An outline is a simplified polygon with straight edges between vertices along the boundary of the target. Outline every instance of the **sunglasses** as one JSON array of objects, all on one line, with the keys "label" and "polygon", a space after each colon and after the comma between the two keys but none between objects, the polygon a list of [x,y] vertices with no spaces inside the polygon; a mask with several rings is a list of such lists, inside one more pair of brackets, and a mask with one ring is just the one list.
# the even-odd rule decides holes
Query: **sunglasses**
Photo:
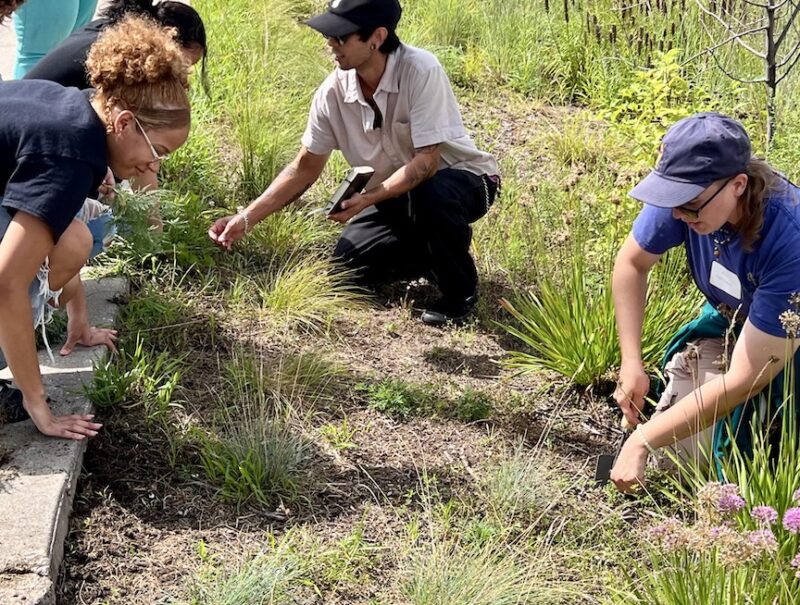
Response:
[{"label": "sunglasses", "polygon": [[148,136],[145,130],[134,114],[134,120],[137,126],[142,134],[150,149],[153,156],[153,159],[147,163],[149,169],[155,164],[158,163],[160,167],[160,165],[163,161],[167,159],[168,154],[159,155]]},{"label": "sunglasses", "polygon": [[342,36],[329,36],[322,34],[326,40],[333,40],[337,46],[342,46],[346,44],[349,40],[356,32]]},{"label": "sunglasses", "polygon": [[723,190],[734,177],[730,177],[722,184],[712,196],[697,208],[687,208],[681,205],[675,208],[690,220],[697,220],[701,211],[716,198],[719,193]]}]

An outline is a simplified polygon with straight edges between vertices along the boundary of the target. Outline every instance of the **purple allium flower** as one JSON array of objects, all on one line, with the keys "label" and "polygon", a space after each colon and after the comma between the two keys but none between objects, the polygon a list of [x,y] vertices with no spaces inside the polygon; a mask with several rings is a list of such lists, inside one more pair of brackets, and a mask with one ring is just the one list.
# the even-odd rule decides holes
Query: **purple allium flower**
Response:
[{"label": "purple allium flower", "polygon": [[746,503],[744,499],[739,494],[732,491],[727,492],[722,494],[719,499],[717,505],[719,512],[726,514],[736,513],[744,507]]},{"label": "purple allium flower", "polygon": [[792,561],[791,564],[792,567],[798,570],[796,573],[796,577],[800,578],[800,553],[798,553]]},{"label": "purple allium flower", "polygon": [[777,540],[771,530],[765,529],[759,529],[747,533],[747,539],[752,544],[761,552],[767,552],[776,550],[778,546]]},{"label": "purple allium flower", "polygon": [[778,514],[776,510],[770,506],[762,505],[754,507],[751,511],[751,517],[762,527],[767,527],[776,522],[778,517]]},{"label": "purple allium flower", "polygon": [[793,495],[793,501],[799,504],[800,504],[800,489],[799,489],[795,491]]},{"label": "purple allium flower", "polygon": [[783,517],[783,527],[788,531],[796,534],[800,533],[800,507],[795,507],[786,510]]}]

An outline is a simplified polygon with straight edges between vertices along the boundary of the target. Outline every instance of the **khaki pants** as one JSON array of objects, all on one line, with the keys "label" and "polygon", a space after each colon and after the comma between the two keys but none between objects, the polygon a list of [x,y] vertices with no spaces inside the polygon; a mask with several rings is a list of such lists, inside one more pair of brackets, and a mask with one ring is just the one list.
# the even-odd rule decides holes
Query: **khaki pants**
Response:
[{"label": "khaki pants", "polygon": [[[691,340],[683,350],[674,355],[665,368],[666,387],[656,407],[654,417],[664,412],[700,386],[722,373],[725,350],[724,337]],[[713,424],[698,432],[696,426],[692,427],[692,434],[671,446],[660,450],[654,462],[660,468],[667,470],[676,470],[678,464],[696,465],[703,472],[707,470],[711,462],[714,428]]]}]

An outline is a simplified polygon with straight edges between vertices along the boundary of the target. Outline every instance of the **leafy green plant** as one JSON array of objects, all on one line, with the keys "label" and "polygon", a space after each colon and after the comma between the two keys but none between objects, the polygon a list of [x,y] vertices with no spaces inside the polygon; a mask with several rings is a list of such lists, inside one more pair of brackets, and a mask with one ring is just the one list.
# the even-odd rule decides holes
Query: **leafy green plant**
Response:
[{"label": "leafy green plant", "polygon": [[330,444],[335,450],[348,450],[358,448],[355,438],[360,429],[356,426],[351,425],[346,418],[336,425],[332,423],[323,425],[320,429],[320,433]]},{"label": "leafy green plant", "polygon": [[[509,366],[525,373],[541,367],[565,375],[579,385],[588,385],[598,380],[610,369],[618,365],[620,356],[609,277],[602,277],[600,283],[588,270],[586,257],[578,249],[563,263],[568,265],[555,275],[541,275],[536,291],[521,295],[511,301],[503,300],[502,304],[518,323],[505,325],[506,330],[529,347],[531,352],[519,351],[512,352],[508,361]],[[699,294],[690,290],[681,254],[668,254],[658,269],[652,272],[648,284],[648,302],[642,336],[644,363],[656,367],[666,345],[679,326],[692,318],[699,306]],[[603,274],[610,277],[612,271],[610,262],[605,265]]]},{"label": "leafy green plant", "polygon": [[136,339],[132,351],[121,347],[117,358],[111,357],[95,365],[94,380],[83,388],[83,392],[92,403],[99,407],[111,407],[125,404],[133,406],[142,406],[147,422],[163,419],[172,407],[179,405],[173,398],[181,379],[183,359],[174,357],[165,351],[155,356],[146,349],[141,338]]},{"label": "leafy green plant", "polygon": [[377,411],[401,418],[406,418],[431,406],[431,396],[423,390],[401,380],[388,378],[375,383],[362,383],[356,386],[356,391],[363,393],[368,405]]},{"label": "leafy green plant", "polygon": [[716,108],[710,96],[698,86],[691,83],[684,77],[680,58],[681,50],[674,48],[666,52],[656,52],[653,67],[636,72],[633,82],[611,99],[603,116],[615,123],[622,133],[636,143],[635,150],[636,158],[647,166],[651,166],[656,158],[659,142],[669,126],[680,119],[699,111],[710,111]]}]

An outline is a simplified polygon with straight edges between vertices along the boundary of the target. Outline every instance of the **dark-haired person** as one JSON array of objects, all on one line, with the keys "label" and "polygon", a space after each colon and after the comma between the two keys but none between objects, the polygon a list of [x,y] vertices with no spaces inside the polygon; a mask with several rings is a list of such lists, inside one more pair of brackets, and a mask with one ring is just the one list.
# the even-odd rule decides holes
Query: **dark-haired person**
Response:
[{"label": "dark-haired person", "polygon": [[96,10],[97,0],[28,0],[14,15],[14,23],[17,43],[16,48],[16,60],[14,68],[14,78],[20,79],[43,57],[70,34],[88,23]]},{"label": "dark-haired person", "polygon": [[[33,327],[47,320],[48,306],[70,304],[79,272],[91,250],[92,238],[85,224],[75,218],[90,194],[102,186],[109,168],[124,178],[157,171],[164,157],[185,143],[189,130],[188,65],[171,32],[144,18],[129,17],[103,32],[89,53],[87,67],[94,93],[39,80],[0,82],[0,348],[23,395],[24,410],[43,434],[79,440],[95,434],[100,427],[90,416],[54,416],[48,406],[35,351]],[[11,397],[0,402],[6,413],[15,411]]]},{"label": "dark-haired person", "polygon": [[[628,421],[638,426],[622,449],[610,476],[618,488],[625,492],[643,483],[647,458],[659,448],[672,447],[677,457],[703,465],[712,464],[719,473],[721,459],[730,452],[732,434],[741,451],[747,452],[759,422],[768,425],[783,413],[783,366],[787,362],[800,370],[796,353],[799,340],[786,338],[800,329],[800,191],[762,160],[752,157],[749,137],[739,122],[717,113],[701,113],[674,123],[663,139],[657,167],[629,193],[645,204],[617,257],[613,275],[613,292],[622,357],[619,382],[614,396]],[[699,316],[680,330],[668,347],[667,385],[651,419],[641,424],[639,414],[650,385],[641,360],[641,341],[648,273],[664,253],[677,246],[684,246],[693,280],[707,301]],[[736,335],[735,344],[726,344],[726,335]]]},{"label": "dark-haired person", "polygon": [[38,79],[54,81],[64,86],[72,86],[82,89],[90,88],[89,77],[86,68],[86,59],[91,46],[103,30],[128,15],[138,15],[148,17],[161,25],[175,29],[178,42],[183,50],[188,61],[193,65],[202,60],[201,67],[201,79],[205,87],[205,66],[207,54],[206,30],[198,12],[186,3],[169,0],[157,3],[153,0],[112,0],[101,13],[99,18],[71,34],[59,45],[52,50],[25,74],[25,79]]},{"label": "dark-haired person", "polygon": [[494,200],[499,185],[498,168],[493,156],[478,150],[464,128],[455,97],[442,66],[431,53],[401,43],[395,32],[402,11],[397,0],[332,0],[326,12],[310,19],[306,24],[323,34],[338,66],[322,84],[314,96],[300,152],[264,192],[243,211],[216,221],[209,231],[211,239],[227,249],[258,222],[301,196],[318,178],[332,151],[339,148],[351,166],[369,166],[376,170],[364,193],[355,195],[343,203],[343,210],[329,217],[346,225],[333,254],[346,266],[355,270],[363,284],[374,284],[424,276],[432,278],[443,296],[435,305],[424,312],[421,320],[431,325],[462,322],[476,304],[477,272],[470,253],[471,223],[483,216]]},{"label": "dark-haired person", "polygon": [[21,6],[24,0],[0,0],[0,25],[2,25],[4,21],[12,15],[15,10]]}]

